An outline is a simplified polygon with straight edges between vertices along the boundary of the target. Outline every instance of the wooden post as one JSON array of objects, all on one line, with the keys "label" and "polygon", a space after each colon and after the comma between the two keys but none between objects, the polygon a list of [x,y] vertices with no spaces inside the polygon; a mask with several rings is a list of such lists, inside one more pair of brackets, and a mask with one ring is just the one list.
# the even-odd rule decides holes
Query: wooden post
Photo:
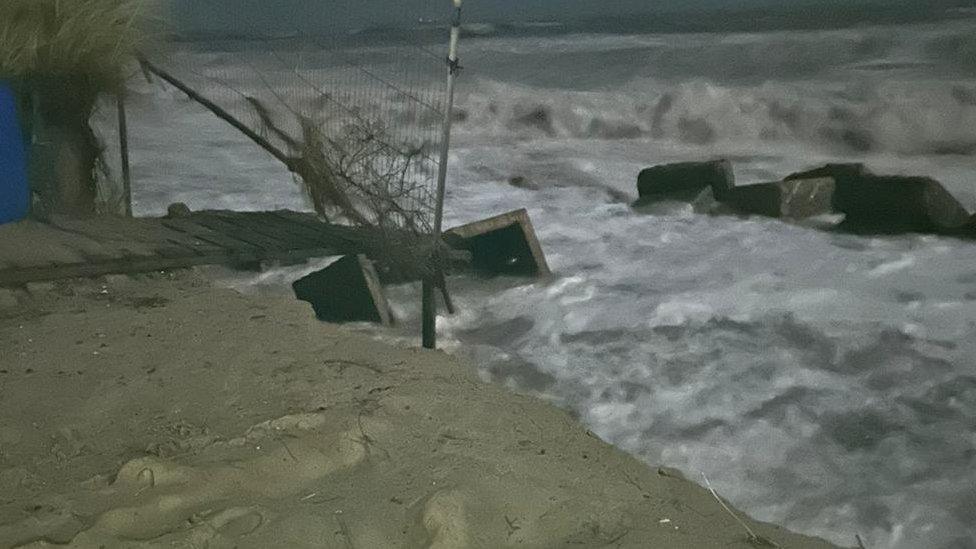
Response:
[{"label": "wooden post", "polygon": [[429,349],[436,349],[437,340],[436,327],[436,299],[435,294],[436,282],[429,277],[425,277],[422,282],[422,343],[424,348]]},{"label": "wooden post", "polygon": [[118,118],[121,159],[121,164],[123,192],[123,201],[124,215],[127,217],[133,217],[132,204],[131,177],[129,154],[127,124],[127,118],[125,104],[125,96],[124,89],[118,93],[117,100]]}]

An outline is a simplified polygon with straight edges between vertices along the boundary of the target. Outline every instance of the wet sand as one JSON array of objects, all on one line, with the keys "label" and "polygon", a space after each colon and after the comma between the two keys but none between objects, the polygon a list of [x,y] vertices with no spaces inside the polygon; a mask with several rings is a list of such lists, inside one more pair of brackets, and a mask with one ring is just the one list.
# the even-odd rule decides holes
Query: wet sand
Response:
[{"label": "wet sand", "polygon": [[627,547],[706,548],[762,547],[765,541],[790,549],[833,546],[740,516],[761,539],[755,540],[708,491],[671,470],[651,468],[598,439],[564,412],[546,403],[479,380],[474,369],[445,354],[392,346],[315,320],[307,303],[273,297],[247,296],[215,286],[194,271],[141,277],[33,285],[26,291],[0,290],[0,547],[68,545],[72,547],[356,547]]}]

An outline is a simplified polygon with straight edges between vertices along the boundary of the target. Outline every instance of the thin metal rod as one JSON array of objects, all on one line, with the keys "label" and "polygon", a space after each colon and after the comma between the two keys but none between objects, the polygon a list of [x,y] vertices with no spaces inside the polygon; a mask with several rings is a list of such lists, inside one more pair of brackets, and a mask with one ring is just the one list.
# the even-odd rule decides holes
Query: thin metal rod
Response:
[{"label": "thin metal rod", "polygon": [[291,169],[294,165],[294,159],[241,122],[227,111],[215,104],[169,73],[151,63],[144,57],[139,56],[138,60],[144,69],[175,87],[191,99],[205,108],[222,120],[228,123],[270,154]]},{"label": "thin metal rod", "polygon": [[125,104],[125,96],[124,91],[120,91],[117,97],[118,118],[121,159],[124,215],[131,218],[133,214],[132,205],[132,201],[131,178],[126,109]]},{"label": "thin metal rod", "polygon": [[461,9],[459,5],[455,12],[455,17],[452,25],[448,61],[448,71],[446,101],[444,113],[441,144],[440,159],[438,174],[434,229],[434,237],[439,240],[442,232],[443,214],[451,135],[456,78],[460,68],[458,60],[458,53],[461,25]]},{"label": "thin metal rod", "polygon": [[[461,24],[461,0],[455,0],[455,13],[452,25],[448,59],[448,69],[446,99],[443,121],[438,175],[433,238],[436,246],[440,246],[443,223],[443,216],[452,123],[456,80],[460,67],[458,58]],[[436,324],[437,306],[434,288],[440,286],[448,309],[452,314],[454,308],[447,289],[441,266],[436,265],[437,272],[434,279],[425,278],[422,284],[422,336],[424,348],[436,349]]]}]

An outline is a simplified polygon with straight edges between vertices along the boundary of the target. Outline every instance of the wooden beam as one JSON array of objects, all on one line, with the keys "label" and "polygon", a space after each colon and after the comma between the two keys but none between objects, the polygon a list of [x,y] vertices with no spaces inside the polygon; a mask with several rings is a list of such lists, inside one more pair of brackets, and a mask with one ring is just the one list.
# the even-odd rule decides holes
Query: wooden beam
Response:
[{"label": "wooden beam", "polygon": [[226,235],[195,223],[187,219],[163,219],[161,222],[163,226],[175,231],[182,233],[192,238],[208,242],[218,247],[235,251],[241,253],[259,253],[262,248]]},{"label": "wooden beam", "polygon": [[[106,216],[81,219],[55,217],[50,224],[26,222],[4,226],[0,232],[0,285],[20,285],[28,282],[169,270],[211,264],[236,266],[265,261],[300,262],[313,258],[363,253],[369,250],[368,241],[376,235],[356,228],[337,227],[316,221],[313,216],[296,213],[289,216],[279,216],[264,212],[201,212],[186,218],[138,219]],[[41,243],[25,249],[25,242]]]},{"label": "wooden beam", "polygon": [[278,224],[271,220],[276,218],[265,219],[259,212],[248,212],[243,215],[238,215],[228,212],[213,212],[213,216],[246,230],[252,231],[263,236],[282,242],[297,244],[301,247],[316,247],[322,245],[321,238],[312,238],[303,233],[294,231],[289,228],[292,224]]},{"label": "wooden beam", "polygon": [[238,261],[245,262],[248,258],[242,255],[228,253],[214,256],[193,256],[166,258],[156,256],[139,257],[135,256],[93,263],[60,264],[34,267],[23,267],[0,271],[0,286],[11,286],[25,284],[29,282],[48,281],[75,278],[88,278],[112,274],[132,274],[191,267],[212,264],[226,264]]}]

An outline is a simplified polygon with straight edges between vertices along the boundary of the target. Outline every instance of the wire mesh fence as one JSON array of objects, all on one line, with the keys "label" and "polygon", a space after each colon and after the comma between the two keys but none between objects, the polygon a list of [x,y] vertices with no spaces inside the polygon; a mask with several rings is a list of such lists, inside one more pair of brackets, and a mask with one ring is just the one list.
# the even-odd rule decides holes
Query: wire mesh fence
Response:
[{"label": "wire mesh fence", "polygon": [[[281,171],[290,175],[302,191],[309,206],[330,222],[378,229],[387,242],[389,261],[408,271],[420,268],[418,253],[407,240],[420,241],[433,230],[442,122],[445,108],[443,76],[446,71],[447,22],[451,16],[450,5],[432,0],[391,7],[382,26],[366,27],[355,31],[337,26],[273,36],[259,32],[232,38],[214,35],[171,40],[161,52],[146,53],[144,68],[153,73],[152,86],[176,87],[219,116],[202,115],[210,125],[232,125],[253,143],[253,154],[275,159]],[[183,147],[178,139],[153,143],[155,147]],[[141,183],[137,169],[132,184],[134,194],[139,195]],[[200,132],[201,116],[185,131]],[[215,182],[227,167],[213,165]],[[162,95],[179,110],[176,95]],[[263,195],[256,195],[250,205],[260,208]],[[184,119],[175,117],[165,124],[180,124]],[[335,21],[348,19],[336,14]],[[129,119],[140,116],[137,109]]]}]

